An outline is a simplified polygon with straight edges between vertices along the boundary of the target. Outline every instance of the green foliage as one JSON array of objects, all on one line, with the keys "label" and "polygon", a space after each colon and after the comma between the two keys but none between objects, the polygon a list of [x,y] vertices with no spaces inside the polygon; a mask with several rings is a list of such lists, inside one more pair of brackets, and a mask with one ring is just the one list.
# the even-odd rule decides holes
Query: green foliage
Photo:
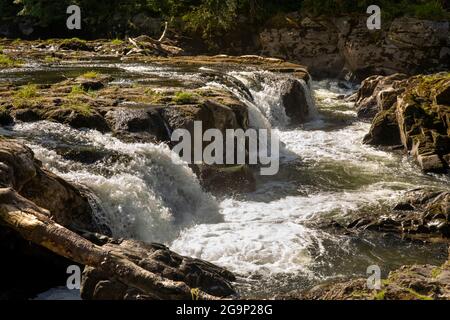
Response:
[{"label": "green foliage", "polygon": [[231,29],[235,21],[237,15],[238,1],[236,0],[203,0],[201,4],[190,12],[184,15],[183,19],[186,23],[187,29],[201,34],[204,39],[210,39]]},{"label": "green foliage", "polygon": [[18,90],[14,93],[13,101],[13,105],[17,108],[20,108],[34,105],[38,100],[38,88],[36,85],[32,84],[28,84],[28,85],[23,86]]},{"label": "green foliage", "polygon": [[430,1],[411,6],[413,7],[410,10],[410,14],[421,19],[430,19],[437,20],[442,19],[442,20],[446,19],[450,19],[450,14],[444,8],[440,1],[434,0],[436,1]]},{"label": "green foliage", "polygon": [[113,39],[111,42],[112,45],[121,45],[125,42],[123,40],[116,38],[117,39]]},{"label": "green foliage", "polygon": [[72,85],[71,91],[68,95],[69,98],[73,98],[77,96],[86,94],[87,93],[83,88],[81,85],[74,85],[73,87]]},{"label": "green foliage", "polygon": [[423,19],[439,20],[442,19],[449,18],[449,15],[444,6],[445,0],[401,0],[397,1],[387,0],[361,0],[357,1],[351,0],[304,0],[302,4],[302,10],[314,15],[329,15],[359,13],[365,13],[368,6],[374,4],[380,6],[384,18],[390,19],[401,16],[407,15]]},{"label": "green foliage", "polygon": [[[56,1],[42,0],[0,0],[0,11],[3,17],[12,18],[18,15],[37,18],[41,26],[49,28],[53,26],[64,27],[67,18],[66,9],[71,4],[79,5],[82,9],[83,31],[94,34],[104,34],[113,37],[126,34],[134,28],[134,18],[139,14],[177,23],[181,20],[184,21],[185,30],[201,35],[204,39],[213,39],[221,36],[237,27],[241,18],[249,25],[255,24],[259,25],[274,17],[274,24],[291,24],[284,18],[286,13],[298,11],[304,14],[316,15],[365,14],[368,6],[374,4],[381,5],[383,17],[389,19],[400,16],[408,15],[420,18],[437,20],[449,18],[448,7],[448,0],[325,0],[111,0],[107,1],[87,0],[60,0]],[[113,44],[120,44],[115,39]]]}]

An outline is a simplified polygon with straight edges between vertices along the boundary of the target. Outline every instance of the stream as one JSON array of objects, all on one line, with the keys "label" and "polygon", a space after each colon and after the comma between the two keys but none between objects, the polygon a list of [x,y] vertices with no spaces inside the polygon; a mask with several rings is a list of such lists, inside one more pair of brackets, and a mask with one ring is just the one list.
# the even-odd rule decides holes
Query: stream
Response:
[{"label": "stream", "polygon": [[[22,69],[0,71],[0,80],[21,83],[53,83],[93,70],[113,76],[115,84],[145,83],[175,87],[222,87],[232,92],[248,105],[250,113],[250,126],[270,128],[283,142],[279,173],[274,176],[257,176],[257,191],[225,197],[216,197],[204,191],[192,170],[164,144],[140,143],[124,143],[111,135],[92,130],[77,130],[61,124],[48,122],[18,123],[11,127],[0,129],[0,134],[23,140],[48,169],[64,178],[89,188],[93,193],[98,219],[111,227],[114,237],[128,237],[150,242],[161,242],[180,254],[200,258],[227,268],[238,275],[236,287],[243,298],[268,298],[295,290],[305,289],[333,279],[365,275],[369,265],[379,265],[384,275],[404,264],[442,264],[447,256],[446,245],[404,241],[394,236],[366,232],[362,234],[343,234],[314,226],[315,221],[348,221],[358,213],[383,212],[399,201],[404,193],[419,186],[439,190],[447,190],[450,180],[448,176],[423,174],[406,155],[384,151],[362,144],[363,137],[369,130],[370,124],[358,120],[352,103],[346,103],[341,97],[357,90],[352,86],[331,79],[311,82],[310,108],[313,112],[309,121],[301,126],[291,126],[281,101],[281,82],[274,74],[243,67],[238,70],[216,70],[236,79],[248,88],[254,98],[251,102],[235,88],[216,82],[205,83],[200,74],[205,70],[190,66],[152,65],[125,63],[113,60],[50,66],[35,64]],[[85,164],[65,159],[54,150],[61,148],[78,148],[92,147],[108,156],[101,161]]]}]

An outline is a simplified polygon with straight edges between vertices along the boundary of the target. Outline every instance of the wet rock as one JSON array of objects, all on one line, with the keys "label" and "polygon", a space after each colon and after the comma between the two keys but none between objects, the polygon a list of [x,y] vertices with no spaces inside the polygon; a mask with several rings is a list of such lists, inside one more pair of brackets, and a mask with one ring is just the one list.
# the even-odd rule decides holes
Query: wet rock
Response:
[{"label": "wet rock", "polygon": [[9,110],[0,108],[0,125],[5,126],[10,125],[14,123],[14,119],[13,118],[10,114]]},{"label": "wet rock", "polygon": [[[101,243],[102,248],[118,255],[122,256],[146,270],[160,275],[167,279],[178,281],[182,281],[192,288],[197,288],[216,297],[228,297],[235,294],[231,282],[236,280],[231,272],[204,261],[181,256],[171,251],[165,246],[157,244],[149,244],[132,240],[117,240],[107,239],[106,244],[102,238]],[[86,267],[83,273],[81,295],[83,299],[94,300],[147,300],[159,299],[150,292],[144,292],[138,289],[131,287],[116,279],[114,279],[94,268],[90,267]],[[91,237],[90,240],[94,241],[98,241]],[[195,298],[195,292],[193,292],[193,298]]]},{"label": "wet rock", "polygon": [[440,239],[446,239],[450,238],[450,192],[432,192],[420,190],[408,193],[406,199],[395,205],[392,212],[359,218],[352,222],[346,227],[349,229],[360,229],[394,233],[411,238],[436,241]]},{"label": "wet rock", "polygon": [[367,279],[355,279],[339,283],[331,283],[318,286],[304,293],[291,293],[283,298],[288,299],[325,300],[448,300],[450,297],[450,262],[446,262],[443,266],[421,265],[404,266],[390,273],[387,279],[383,280],[379,290],[374,289],[370,290],[367,286]]},{"label": "wet rock", "polygon": [[29,148],[11,140],[3,139],[0,143],[0,188],[11,187],[24,197],[32,201],[38,205],[50,211],[53,219],[59,223],[73,230],[89,230],[93,232],[108,232],[103,226],[97,225],[87,195],[78,188],[55,175],[42,168],[40,162],[34,158],[34,154]]},{"label": "wet rock", "polygon": [[85,164],[92,164],[99,161],[103,160],[114,155],[110,152],[102,150],[98,150],[97,148],[89,146],[80,146],[70,146],[66,148],[56,148],[56,152],[64,158],[64,159],[79,162]]},{"label": "wet rock", "polygon": [[93,78],[87,78],[83,75],[75,79],[75,84],[79,85],[84,91],[96,91],[101,89],[104,88],[111,79],[109,76],[101,74],[97,75]]},{"label": "wet rock", "polygon": [[304,91],[308,90],[306,83],[302,84],[303,83],[299,82],[304,80],[289,79],[283,83],[281,91],[282,101],[286,114],[291,120],[292,124],[297,124],[304,123],[307,119],[310,113],[308,102],[306,95],[309,93]]},{"label": "wet rock", "polygon": [[18,109],[13,111],[12,114],[16,121],[31,122],[33,122],[41,120],[41,117],[38,112],[34,111],[36,110],[25,108],[27,109]]},{"label": "wet rock", "polygon": [[110,130],[108,125],[106,121],[102,115],[95,110],[92,110],[88,112],[81,111],[76,109],[60,108],[51,108],[42,113],[42,119],[50,120],[69,125],[74,128],[85,128],[94,129],[102,132],[106,132]]},{"label": "wet rock", "polygon": [[357,113],[359,118],[366,119],[372,119],[378,112],[390,109],[397,100],[397,98],[404,90],[402,85],[403,81],[408,78],[405,74],[395,74],[387,77],[379,76],[372,76],[366,79],[362,82],[361,87],[358,91],[358,94],[356,102]]},{"label": "wet rock", "polygon": [[196,173],[205,189],[217,195],[229,195],[235,193],[246,193],[256,191],[256,181],[253,172],[247,165],[225,166],[216,166],[200,165],[193,169]]},{"label": "wet rock", "polygon": [[396,118],[395,111],[391,109],[378,113],[373,120],[372,125],[370,131],[364,138],[363,142],[367,144],[378,146],[386,146],[401,145],[400,133],[398,125]]},{"label": "wet rock", "polygon": [[75,39],[67,39],[62,42],[59,46],[59,49],[62,50],[81,51],[93,51],[94,49],[93,47],[89,45],[86,41],[73,38]]},{"label": "wet rock", "polygon": [[144,142],[171,141],[168,130],[165,125],[165,121],[161,116],[157,107],[148,107],[140,109],[132,108],[116,108],[106,113],[105,117],[114,135],[124,140]]}]

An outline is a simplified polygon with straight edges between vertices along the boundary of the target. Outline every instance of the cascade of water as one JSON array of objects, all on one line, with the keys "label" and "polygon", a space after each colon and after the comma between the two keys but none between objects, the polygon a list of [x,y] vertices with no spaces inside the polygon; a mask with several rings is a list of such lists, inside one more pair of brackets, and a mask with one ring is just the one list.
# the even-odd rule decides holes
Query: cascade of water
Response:
[{"label": "cascade of water", "polygon": [[[211,195],[203,191],[196,176],[188,166],[164,144],[140,143],[125,143],[109,135],[92,130],[83,131],[72,129],[66,125],[49,122],[15,124],[10,134],[26,138],[35,152],[37,158],[54,172],[69,180],[82,184],[94,192],[102,206],[97,218],[109,226],[116,237],[130,237],[148,241],[167,242],[176,237],[179,230],[192,223],[210,223],[222,221],[218,205]],[[67,160],[50,149],[58,145],[69,145],[75,149],[81,146],[89,146],[100,152],[109,154],[102,161],[89,165]]]}]

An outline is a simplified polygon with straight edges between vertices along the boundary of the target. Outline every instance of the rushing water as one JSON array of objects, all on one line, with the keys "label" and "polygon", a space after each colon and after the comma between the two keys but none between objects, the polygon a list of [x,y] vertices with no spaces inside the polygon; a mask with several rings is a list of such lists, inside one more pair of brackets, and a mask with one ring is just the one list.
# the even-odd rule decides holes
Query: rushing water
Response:
[{"label": "rushing water", "polygon": [[[246,86],[254,99],[250,99],[237,88],[217,82],[202,83],[199,73],[203,70],[157,65],[153,66],[111,63],[75,66],[43,71],[46,76],[34,76],[36,82],[57,81],[60,74],[66,71],[71,74],[95,67],[115,76],[117,84],[137,81],[176,86],[194,86],[221,87],[234,93],[249,106],[251,127],[268,128],[284,142],[279,175],[267,177],[257,177],[257,191],[218,199],[202,190],[193,172],[163,144],[124,143],[110,135],[91,130],[76,130],[60,124],[46,122],[24,123],[1,129],[0,133],[23,139],[50,170],[93,191],[100,207],[98,217],[110,226],[115,236],[136,238],[141,240],[163,242],[179,253],[204,259],[228,268],[240,276],[236,286],[245,297],[271,297],[275,294],[308,287],[333,278],[365,274],[368,265],[378,264],[385,273],[403,264],[414,263],[440,263],[445,257],[445,247],[438,245],[428,245],[403,241],[391,236],[383,236],[379,234],[343,235],[315,227],[314,222],[324,220],[346,220],[358,213],[386,210],[408,190],[421,185],[436,189],[448,188],[449,177],[422,174],[406,156],[385,152],[362,144],[362,138],[369,129],[369,124],[358,121],[352,104],[343,102],[340,96],[351,93],[351,89],[342,89],[334,80],[311,83],[314,93],[310,97],[311,118],[309,122],[297,128],[291,126],[281,101],[281,79],[272,73],[250,70],[227,70],[223,71]],[[75,148],[89,147],[107,155],[104,159],[90,165],[64,159],[57,151],[62,148]],[[21,82],[30,80],[29,69],[17,73],[0,75],[6,80]]]}]

